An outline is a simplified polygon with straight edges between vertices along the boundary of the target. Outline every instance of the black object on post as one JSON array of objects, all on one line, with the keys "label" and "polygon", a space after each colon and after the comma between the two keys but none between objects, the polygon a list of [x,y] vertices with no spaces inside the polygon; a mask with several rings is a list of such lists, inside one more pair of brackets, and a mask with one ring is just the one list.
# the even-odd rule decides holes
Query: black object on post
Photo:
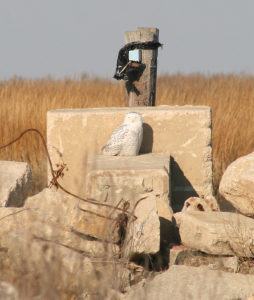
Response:
[{"label": "black object on post", "polygon": [[125,41],[128,42],[125,46],[120,49],[117,61],[116,71],[113,77],[118,80],[126,80],[126,106],[132,107],[139,106],[155,106],[156,87],[157,69],[157,57],[158,47],[163,47],[158,41],[159,30],[154,28],[138,28],[138,31],[134,32],[125,32]]}]

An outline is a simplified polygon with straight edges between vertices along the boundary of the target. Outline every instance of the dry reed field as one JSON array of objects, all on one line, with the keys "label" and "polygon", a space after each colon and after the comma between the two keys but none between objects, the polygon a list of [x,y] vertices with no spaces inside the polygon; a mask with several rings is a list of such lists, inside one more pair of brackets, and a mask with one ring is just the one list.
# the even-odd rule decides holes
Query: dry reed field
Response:
[{"label": "dry reed field", "polygon": [[[246,74],[238,75],[206,75],[198,74],[186,75],[177,74],[158,76],[156,105],[207,105],[212,107],[214,184],[216,194],[221,176],[228,165],[237,158],[254,151],[254,139],[252,139],[252,128],[254,128],[254,77]],[[0,83],[0,147],[15,139],[24,131],[30,128],[38,129],[46,139],[46,113],[51,110],[62,108],[115,107],[125,106],[125,82],[115,82],[99,78],[91,78],[85,74],[79,78],[56,80],[49,78],[34,80],[16,78]],[[22,234],[14,248],[19,247],[20,254],[15,258],[19,263],[20,269],[14,270],[8,266],[8,262],[1,258],[0,264],[1,278],[13,284],[17,289],[22,299],[64,299],[68,300],[87,299],[85,295],[82,299],[78,297],[85,287],[91,296],[89,299],[105,299],[107,288],[110,287],[123,292],[126,284],[121,267],[133,268],[132,273],[140,274],[135,279],[142,280],[143,268],[126,260],[115,257],[104,242],[105,257],[95,256],[90,257],[92,265],[96,267],[96,279],[100,274],[107,274],[108,281],[102,282],[91,277],[88,281],[87,273],[82,273],[82,268],[78,269],[74,276],[66,274],[64,263],[54,259],[59,247],[64,244],[53,243],[54,247],[50,251],[45,245],[39,253],[35,243],[44,243],[48,239],[34,240],[32,245],[22,242]],[[0,151],[0,160],[26,161],[30,164],[36,183],[36,191],[42,190],[46,185],[46,156],[42,141],[36,133],[28,132],[16,143]],[[77,237],[69,245],[73,246],[77,238],[81,244],[77,249],[82,249],[81,237]],[[83,251],[73,251],[74,258],[81,253],[86,256]],[[33,261],[37,264],[35,269],[29,270]],[[42,232],[47,232],[48,225],[45,223]],[[58,224],[56,235],[62,227]],[[6,226],[3,220],[7,220],[2,218],[2,227]],[[38,267],[38,255],[41,259]],[[31,219],[31,226],[36,223]],[[110,299],[120,299],[117,295],[115,297]],[[151,272],[149,276],[154,276],[155,273]],[[2,252],[7,250],[2,248]]]},{"label": "dry reed field", "polygon": [[[176,74],[158,76],[157,87],[156,105],[209,105],[212,109],[214,186],[216,193],[221,176],[228,165],[237,158],[254,151],[254,141],[253,137],[254,119],[254,77],[246,74],[237,75],[233,74],[206,75],[198,74],[185,75]],[[124,82],[115,82],[98,78],[91,78],[85,73],[79,78],[67,78],[60,80],[55,80],[51,78],[32,80],[17,78],[0,82],[0,146],[6,144],[18,136],[28,128],[37,128],[46,138],[46,111],[62,108],[114,107],[125,106],[125,87]],[[23,138],[13,145],[0,151],[0,160],[7,160],[24,161],[30,164],[36,183],[37,190],[41,190],[46,184],[46,156],[41,141],[36,133],[27,133]]]}]

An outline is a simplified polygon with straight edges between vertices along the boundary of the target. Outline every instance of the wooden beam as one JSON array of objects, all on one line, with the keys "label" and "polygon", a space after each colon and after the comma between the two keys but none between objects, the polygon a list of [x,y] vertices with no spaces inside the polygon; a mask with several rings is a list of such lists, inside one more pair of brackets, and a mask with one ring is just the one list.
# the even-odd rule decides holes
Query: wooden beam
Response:
[{"label": "wooden beam", "polygon": [[[142,50],[142,64],[144,64],[144,70],[130,73],[129,79],[126,83],[126,106],[132,107],[139,106],[155,106],[156,92],[157,66],[157,61],[158,49],[154,50]],[[125,32],[125,44],[132,42],[138,41],[142,42],[153,41],[159,41],[159,29],[155,28],[138,28],[137,31],[129,31]]]}]

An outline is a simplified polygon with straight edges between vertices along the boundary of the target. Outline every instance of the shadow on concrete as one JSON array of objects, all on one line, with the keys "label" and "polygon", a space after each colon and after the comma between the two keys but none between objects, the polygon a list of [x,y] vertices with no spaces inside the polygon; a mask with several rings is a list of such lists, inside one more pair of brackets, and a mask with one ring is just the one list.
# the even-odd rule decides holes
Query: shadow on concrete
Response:
[{"label": "shadow on concrete", "polygon": [[170,164],[171,186],[171,206],[175,212],[181,211],[182,208],[185,201],[186,200],[191,197],[199,197],[198,193],[196,191],[190,182],[185,176],[184,173],[178,164],[171,155]]},{"label": "shadow on concrete", "polygon": [[144,154],[146,153],[150,153],[152,152],[153,144],[153,130],[151,126],[146,123],[143,123],[143,139],[140,150],[140,153]]},{"label": "shadow on concrete", "polygon": [[179,244],[181,244],[181,239],[179,231],[179,227],[177,226],[176,221],[174,216],[172,216],[172,223],[174,227],[174,234],[173,234],[175,241]]},{"label": "shadow on concrete", "polygon": [[[170,180],[169,184],[171,191],[171,202],[170,204],[174,212],[178,212],[181,211],[185,201],[186,200],[191,197],[200,197],[196,191],[189,180],[187,179],[179,165],[171,155],[170,160]],[[152,153],[153,145],[153,130],[151,126],[147,123],[143,123],[143,139],[140,150],[140,154]]]}]

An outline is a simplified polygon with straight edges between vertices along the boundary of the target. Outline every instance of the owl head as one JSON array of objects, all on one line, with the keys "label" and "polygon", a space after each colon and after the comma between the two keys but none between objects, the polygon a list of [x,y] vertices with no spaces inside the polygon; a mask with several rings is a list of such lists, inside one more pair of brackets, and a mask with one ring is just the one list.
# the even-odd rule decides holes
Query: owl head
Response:
[{"label": "owl head", "polygon": [[132,123],[142,126],[143,122],[143,119],[140,113],[133,111],[127,113],[124,119],[124,124],[134,124]]}]

